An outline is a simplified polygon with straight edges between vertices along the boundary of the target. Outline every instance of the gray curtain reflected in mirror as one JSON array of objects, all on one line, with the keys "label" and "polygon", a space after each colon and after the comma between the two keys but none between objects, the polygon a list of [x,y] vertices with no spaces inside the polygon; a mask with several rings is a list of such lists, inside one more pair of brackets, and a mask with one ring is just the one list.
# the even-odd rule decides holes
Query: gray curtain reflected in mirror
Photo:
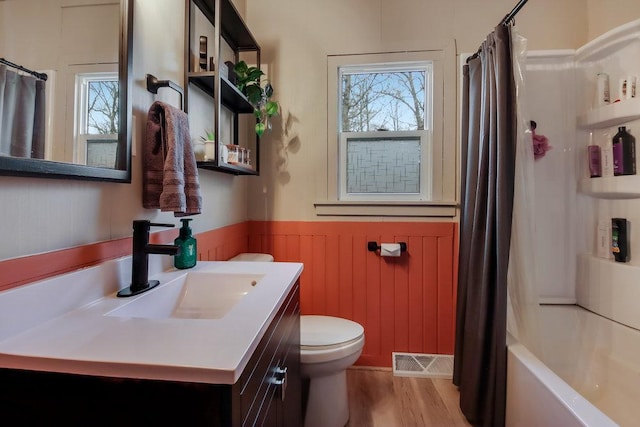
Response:
[{"label": "gray curtain reflected in mirror", "polygon": [[71,2],[52,2],[48,0],[24,0],[0,3],[0,15],[7,17],[3,33],[13,37],[0,37],[0,122],[0,175],[29,176],[131,182],[131,130],[128,125],[132,110],[128,96],[131,85],[131,72],[133,9],[133,0],[75,0]]},{"label": "gray curtain reflected in mirror", "polygon": [[21,75],[10,69],[6,65],[0,64],[0,155],[27,158],[44,159],[45,131],[45,80],[29,75]]}]

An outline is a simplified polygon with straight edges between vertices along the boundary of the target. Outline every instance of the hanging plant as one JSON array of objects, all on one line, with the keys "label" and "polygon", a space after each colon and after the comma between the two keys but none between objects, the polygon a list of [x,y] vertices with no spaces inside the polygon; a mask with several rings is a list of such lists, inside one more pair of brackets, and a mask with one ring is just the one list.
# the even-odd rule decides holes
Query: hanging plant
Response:
[{"label": "hanging plant", "polygon": [[279,113],[279,104],[275,101],[271,100],[273,93],[273,88],[271,84],[268,80],[261,82],[260,79],[264,74],[260,69],[254,66],[249,66],[243,61],[239,61],[234,67],[234,72],[236,75],[236,85],[241,92],[245,95],[254,108],[254,114],[257,120],[255,127],[256,134],[261,137],[266,130],[271,128],[270,118]]}]

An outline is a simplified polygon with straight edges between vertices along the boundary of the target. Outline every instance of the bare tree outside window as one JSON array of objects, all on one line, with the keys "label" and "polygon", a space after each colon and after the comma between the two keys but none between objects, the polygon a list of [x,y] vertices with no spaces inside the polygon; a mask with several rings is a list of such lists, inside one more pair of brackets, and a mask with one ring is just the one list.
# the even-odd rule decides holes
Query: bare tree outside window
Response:
[{"label": "bare tree outside window", "polygon": [[316,205],[318,214],[395,216],[416,211],[417,217],[437,212],[452,214],[455,203],[455,120],[450,118],[455,116],[455,46],[430,50],[341,53],[327,55],[327,203],[320,202]]},{"label": "bare tree outside window", "polygon": [[119,124],[118,120],[119,112],[119,81],[97,80],[88,82],[88,98],[86,128],[86,134],[118,134]]},{"label": "bare tree outside window", "polygon": [[415,71],[394,71],[342,73],[341,128],[342,132],[367,132],[380,130],[401,131],[425,130],[425,88],[426,76],[423,70]]},{"label": "bare tree outside window", "polygon": [[427,120],[427,115],[432,113],[427,100],[431,97],[431,83],[432,63],[427,60],[414,63],[394,63],[345,66],[339,68],[340,101],[339,110],[339,143],[344,163],[340,180],[342,198],[385,198],[391,200],[403,197],[408,200],[426,199],[430,197],[426,172],[428,158],[431,120]]},{"label": "bare tree outside window", "polygon": [[98,72],[80,73],[76,74],[76,122],[77,130],[74,148],[74,156],[77,163],[84,164],[89,166],[111,168],[117,167],[119,123],[119,84],[117,72],[100,71]]}]

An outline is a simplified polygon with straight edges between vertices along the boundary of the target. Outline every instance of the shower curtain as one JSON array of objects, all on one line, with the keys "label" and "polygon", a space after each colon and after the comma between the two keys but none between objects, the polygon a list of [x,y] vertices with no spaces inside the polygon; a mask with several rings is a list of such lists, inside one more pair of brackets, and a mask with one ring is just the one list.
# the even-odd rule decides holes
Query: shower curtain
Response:
[{"label": "shower curtain", "polygon": [[44,159],[45,143],[45,81],[36,78],[28,75],[21,75],[11,70],[6,65],[0,65],[0,155],[18,157]]},{"label": "shower curtain", "polygon": [[540,357],[541,353],[539,337],[539,296],[537,271],[536,242],[540,238],[536,231],[535,200],[536,192],[535,187],[536,177],[534,169],[534,155],[532,133],[530,126],[530,115],[527,107],[524,76],[527,55],[526,48],[527,41],[511,26],[511,32],[514,80],[516,89],[517,121],[516,164],[514,183],[514,194],[510,251],[507,281],[508,285],[507,331],[532,352]]},{"label": "shower curtain", "polygon": [[504,426],[506,393],[506,334],[507,276],[509,261],[513,206],[516,146],[516,96],[512,62],[510,27],[500,25],[487,38],[476,55],[469,60],[464,68],[462,118],[462,173],[459,266],[456,323],[456,335],[453,383],[459,386],[461,410],[472,425],[497,427]]}]

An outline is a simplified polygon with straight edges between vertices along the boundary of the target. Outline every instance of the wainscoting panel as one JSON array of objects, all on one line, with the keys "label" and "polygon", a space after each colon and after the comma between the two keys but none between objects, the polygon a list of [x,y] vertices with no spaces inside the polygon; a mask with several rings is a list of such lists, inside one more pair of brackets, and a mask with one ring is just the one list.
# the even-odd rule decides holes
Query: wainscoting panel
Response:
[{"label": "wainscoting panel", "polygon": [[130,255],[132,248],[131,238],[96,243],[55,251],[0,261],[0,291],[7,290],[15,287],[79,269],[95,265],[108,260]]},{"label": "wainscoting panel", "polygon": [[[454,345],[455,286],[457,275],[457,223],[407,222],[244,222],[197,234],[199,260],[226,260],[241,252],[265,252],[273,254],[276,261],[301,262],[305,265],[301,280],[301,301],[303,314],[324,314],[352,319],[364,325],[366,345],[358,364],[370,366],[391,366],[391,352],[402,352],[452,354]],[[0,291],[5,289],[131,254],[131,238],[124,238],[9,260],[0,261]],[[385,258],[367,250],[367,241],[384,242],[407,241],[408,251],[398,258]],[[178,233],[176,229],[151,234],[152,243],[171,243]]]},{"label": "wainscoting panel", "polygon": [[[406,352],[452,354],[454,344],[455,291],[454,278],[457,256],[455,241],[456,223],[409,222],[249,222],[249,251],[272,253],[276,261],[302,262],[305,266],[301,279],[301,305],[303,314],[320,314],[344,317],[361,323],[365,328],[365,348],[358,364],[372,366],[391,366],[391,352]],[[399,258],[383,257],[367,250],[367,241],[384,242],[407,242],[408,250]]]},{"label": "wainscoting panel", "polygon": [[238,254],[248,250],[249,232],[248,222],[244,222],[201,233],[196,234],[197,241],[198,259],[204,261],[224,261]]},{"label": "wainscoting panel", "polygon": [[[0,261],[0,291],[8,289],[56,275],[91,266],[108,260],[131,255],[132,247],[131,237],[101,242],[66,249]],[[198,243],[198,260],[225,260],[239,253],[248,251],[248,237],[249,227],[247,222],[243,222],[202,233],[196,235]],[[177,228],[155,232],[150,235],[151,243],[166,244],[172,243],[178,234]]]}]

